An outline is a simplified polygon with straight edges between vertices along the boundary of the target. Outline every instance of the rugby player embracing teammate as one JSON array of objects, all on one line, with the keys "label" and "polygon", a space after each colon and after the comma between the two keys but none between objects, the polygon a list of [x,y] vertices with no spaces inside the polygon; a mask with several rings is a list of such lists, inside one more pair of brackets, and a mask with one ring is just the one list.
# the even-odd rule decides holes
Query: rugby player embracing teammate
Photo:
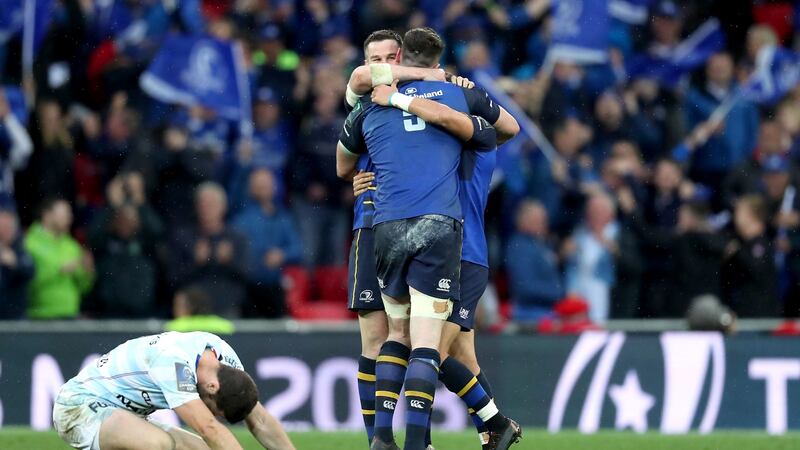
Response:
[{"label": "rugby player embracing teammate", "polygon": [[[358,156],[350,153],[366,148],[376,165],[378,177],[376,224],[376,249],[378,270],[390,323],[398,322],[400,328],[409,314],[409,308],[403,305],[410,295],[411,334],[412,350],[406,377],[406,402],[409,408],[406,448],[423,448],[438,367],[442,321],[450,314],[451,299],[458,299],[461,228],[461,209],[458,197],[458,167],[461,145],[443,132],[408,113],[412,98],[395,93],[403,112],[401,117],[366,101],[359,103],[349,117],[339,145],[339,175],[346,176],[354,171]],[[392,344],[400,351],[403,343],[390,341],[382,347],[378,367],[376,435],[372,448],[395,448],[391,428],[391,412],[403,382],[405,358],[399,351],[385,355],[388,346]],[[484,93],[472,92],[442,83],[417,82],[405,85],[405,92],[429,91],[418,95],[422,97],[434,97],[463,111],[480,112],[496,123],[504,113]],[[462,388],[462,396],[468,404],[472,401],[490,429],[496,433],[496,448],[507,448],[519,435],[519,427],[499,413],[482,388],[474,380]],[[416,29],[406,34],[406,54],[403,62],[434,68],[443,49],[441,39],[431,29]],[[467,121],[462,131],[480,146],[486,146],[489,134],[494,141],[494,129],[474,116],[470,119],[446,108],[450,115],[436,110],[429,117],[433,124],[444,126],[443,120],[455,116],[454,123]],[[381,358],[393,363],[381,385]],[[388,422],[381,420],[381,412],[387,413]],[[442,108],[437,102],[427,102]]]},{"label": "rugby player embracing teammate", "polygon": [[[358,366],[358,389],[368,442],[372,441],[375,418],[376,364],[381,347],[387,340],[403,343],[404,361],[409,356],[407,329],[394,329],[390,333],[377,279],[372,225],[374,210],[374,168],[368,154],[359,157],[354,171],[345,177],[351,179],[359,193],[356,197],[354,208],[353,235],[348,264],[348,309],[357,312],[361,338],[361,353]],[[382,67],[390,70],[393,77],[403,80],[444,80],[444,71],[435,69],[398,66],[402,42],[401,35],[391,30],[379,30],[370,34],[364,42],[365,65],[354,69],[347,86],[346,105],[349,110],[353,108],[361,95],[368,93],[372,88],[372,78],[369,64],[378,64]]]}]

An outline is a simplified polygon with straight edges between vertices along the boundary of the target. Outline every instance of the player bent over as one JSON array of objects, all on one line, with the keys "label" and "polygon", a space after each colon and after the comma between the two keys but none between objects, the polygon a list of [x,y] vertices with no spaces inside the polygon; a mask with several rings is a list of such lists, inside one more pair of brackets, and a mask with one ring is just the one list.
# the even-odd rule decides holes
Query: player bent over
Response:
[{"label": "player bent over", "polygon": [[[227,343],[213,334],[201,332],[184,333],[168,332],[157,335],[145,336],[127,341],[101,357],[65,384],[56,398],[53,413],[54,426],[59,436],[73,448],[88,450],[179,450],[188,449],[241,450],[241,446],[230,431],[216,417],[223,417],[231,424],[244,420],[250,431],[263,447],[273,450],[294,450],[293,445],[277,420],[272,417],[258,401],[258,390],[252,378],[245,372],[237,355]],[[171,409],[199,435],[153,421],[148,416],[158,409]]]}]

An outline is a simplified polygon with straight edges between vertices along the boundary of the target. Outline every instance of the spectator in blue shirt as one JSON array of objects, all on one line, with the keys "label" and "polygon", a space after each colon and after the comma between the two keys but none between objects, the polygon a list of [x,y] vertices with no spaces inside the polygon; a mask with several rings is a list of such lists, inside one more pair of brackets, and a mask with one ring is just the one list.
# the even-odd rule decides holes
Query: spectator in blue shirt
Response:
[{"label": "spectator in blue shirt", "polygon": [[[725,118],[724,125],[719,131],[711,135],[706,143],[695,150],[690,171],[693,179],[704,182],[717,191],[724,178],[726,173],[746,160],[756,146],[759,124],[759,116],[757,106],[746,100],[739,100]],[[690,89],[684,104],[687,126],[692,129],[709,119],[712,113],[736,88],[734,80],[734,63],[730,54],[718,53],[708,60],[705,72],[706,80],[703,86]]]},{"label": "spectator in blue shirt", "polygon": [[530,324],[550,315],[553,306],[564,294],[560,273],[558,269],[558,258],[547,241],[548,231],[548,217],[545,208],[537,201],[525,200],[520,205],[517,211],[516,221],[517,231],[510,239],[507,245],[505,266],[508,273],[513,307],[513,320]]},{"label": "spectator in blue shirt", "polygon": [[256,94],[256,102],[254,106],[254,121],[255,129],[251,140],[244,139],[240,142],[233,166],[229,189],[231,197],[231,210],[234,214],[240,211],[246,204],[248,200],[248,181],[250,173],[256,168],[266,168],[275,175],[276,189],[275,197],[277,202],[283,204],[285,192],[284,172],[290,152],[292,143],[288,122],[282,118],[282,112],[279,100],[273,89],[268,87],[261,87]]},{"label": "spectator in blue shirt", "polygon": [[249,180],[249,191],[252,202],[244,211],[234,218],[231,226],[247,238],[250,248],[248,265],[250,272],[249,303],[244,306],[244,316],[269,317],[279,317],[285,314],[286,310],[281,282],[281,270],[285,265],[300,262],[302,258],[302,245],[296,226],[288,213],[274,202],[276,185],[275,176],[267,169],[262,168],[252,171]]}]

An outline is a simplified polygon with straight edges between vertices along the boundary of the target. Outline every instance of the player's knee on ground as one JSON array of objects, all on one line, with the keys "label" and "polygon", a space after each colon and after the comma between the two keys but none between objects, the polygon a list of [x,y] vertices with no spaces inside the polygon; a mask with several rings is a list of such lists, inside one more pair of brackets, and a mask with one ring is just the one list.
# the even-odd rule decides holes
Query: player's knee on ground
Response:
[{"label": "player's knee on ground", "polygon": [[453,302],[448,299],[441,299],[433,297],[412,289],[411,292],[411,300],[410,317],[414,318],[418,317],[436,319],[444,321],[452,314]]}]

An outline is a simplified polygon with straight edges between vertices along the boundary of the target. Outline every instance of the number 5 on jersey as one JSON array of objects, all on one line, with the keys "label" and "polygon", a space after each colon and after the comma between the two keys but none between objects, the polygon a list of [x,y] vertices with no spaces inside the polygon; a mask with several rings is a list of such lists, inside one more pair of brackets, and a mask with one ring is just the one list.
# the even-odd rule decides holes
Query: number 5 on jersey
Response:
[{"label": "number 5 on jersey", "polygon": [[420,131],[426,129],[426,122],[422,119],[410,113],[403,111],[404,123],[404,127],[406,131],[411,132]]}]

